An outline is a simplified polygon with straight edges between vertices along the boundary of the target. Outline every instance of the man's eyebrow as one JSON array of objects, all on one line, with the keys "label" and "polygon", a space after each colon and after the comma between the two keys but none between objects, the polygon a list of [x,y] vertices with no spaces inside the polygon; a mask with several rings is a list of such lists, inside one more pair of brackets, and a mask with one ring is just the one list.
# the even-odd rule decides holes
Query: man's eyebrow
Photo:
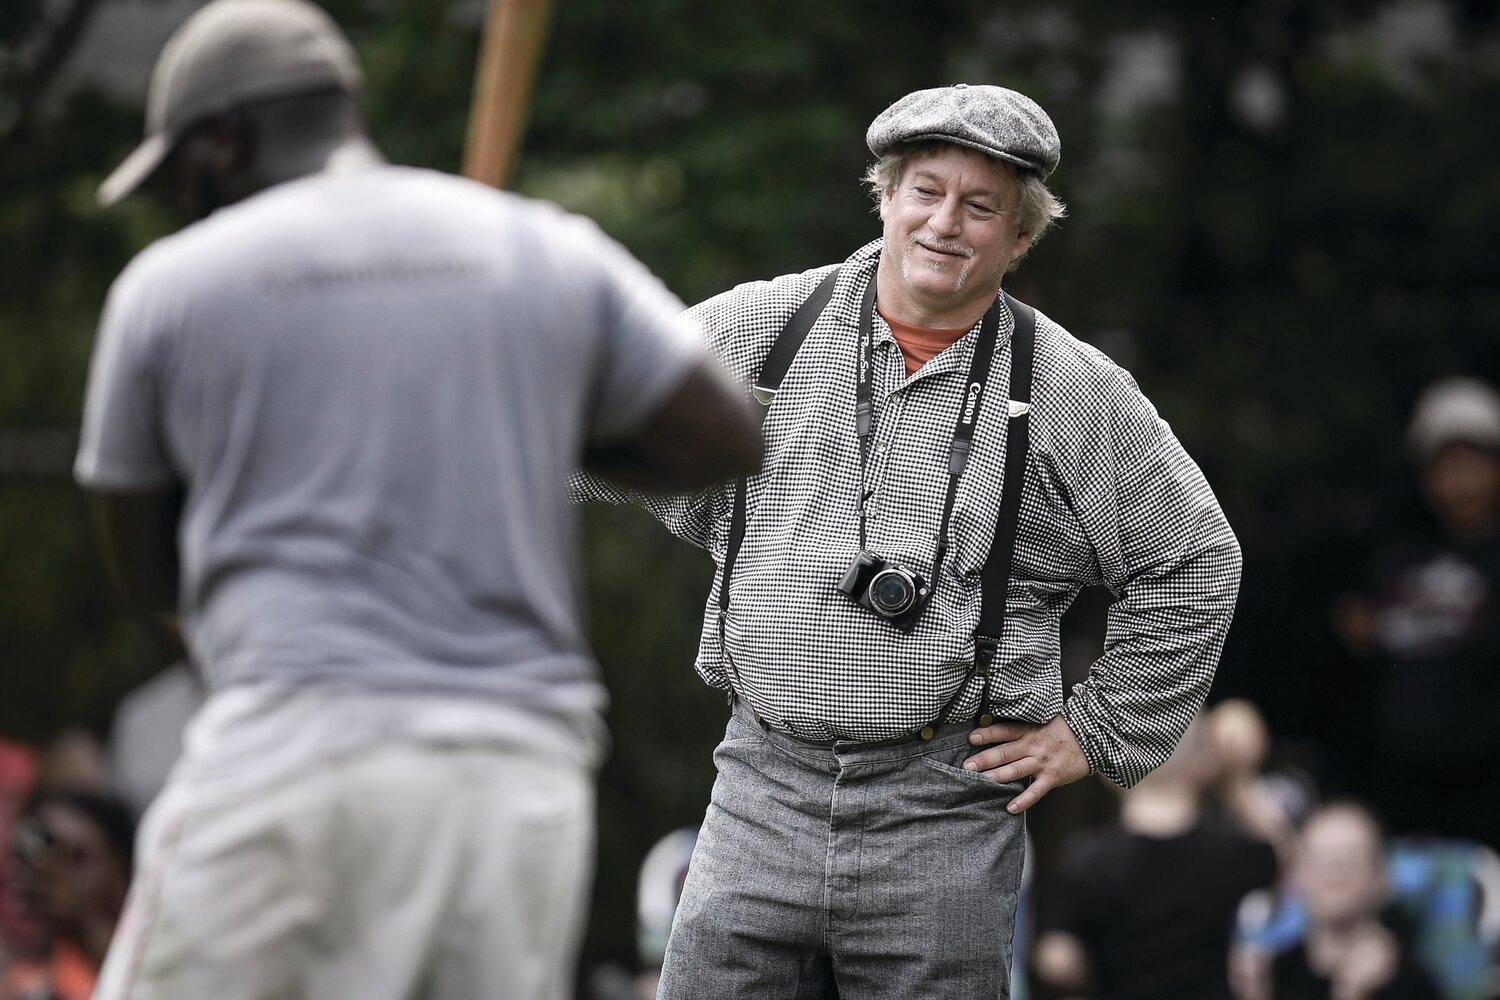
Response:
[{"label": "man's eyebrow", "polygon": [[[964,198],[980,197],[1003,201],[1003,193],[986,188],[975,188],[964,192]],[[942,183],[942,178],[933,172],[921,169],[913,171],[912,180],[924,179],[934,183]]]}]

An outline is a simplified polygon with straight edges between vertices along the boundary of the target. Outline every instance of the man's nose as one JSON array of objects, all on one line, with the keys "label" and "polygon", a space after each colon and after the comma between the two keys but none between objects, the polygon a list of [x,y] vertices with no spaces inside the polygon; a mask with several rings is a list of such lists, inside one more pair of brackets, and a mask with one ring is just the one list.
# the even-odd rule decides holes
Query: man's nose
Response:
[{"label": "man's nose", "polygon": [[955,197],[948,197],[937,205],[929,221],[929,228],[937,235],[944,238],[956,238],[962,230],[961,206],[959,200]]}]

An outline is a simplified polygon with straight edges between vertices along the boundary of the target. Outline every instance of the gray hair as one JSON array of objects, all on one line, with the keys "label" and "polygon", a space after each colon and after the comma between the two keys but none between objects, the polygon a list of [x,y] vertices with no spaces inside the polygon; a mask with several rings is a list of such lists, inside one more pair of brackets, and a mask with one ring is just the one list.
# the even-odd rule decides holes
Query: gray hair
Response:
[{"label": "gray hair", "polygon": [[[1055,222],[1067,215],[1066,205],[1051,191],[1038,173],[1020,168],[1008,161],[990,157],[991,161],[1010,171],[1019,183],[1018,229],[1032,234],[1027,252],[1038,243]],[[953,144],[934,138],[899,145],[886,152],[869,166],[863,179],[878,207],[886,192],[894,190],[898,185],[908,161]],[[1012,270],[1018,265],[1021,257],[1011,264]]]}]

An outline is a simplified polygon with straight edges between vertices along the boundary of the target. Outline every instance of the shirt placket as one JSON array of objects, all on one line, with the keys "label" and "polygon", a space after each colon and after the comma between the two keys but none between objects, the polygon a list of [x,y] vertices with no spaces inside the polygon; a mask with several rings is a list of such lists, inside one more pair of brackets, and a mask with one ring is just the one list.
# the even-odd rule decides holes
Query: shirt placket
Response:
[{"label": "shirt placket", "polygon": [[[888,325],[877,317],[874,328],[874,394],[877,402],[865,484],[867,521],[874,522],[880,518],[882,493],[893,454],[897,454],[896,439],[900,433],[911,433],[913,428],[903,428],[903,420],[912,387],[920,382],[959,370],[968,361],[966,352],[950,348],[915,372],[908,375],[904,356]],[[964,339],[972,339],[976,334],[971,330]]]},{"label": "shirt placket", "polygon": [[907,397],[904,391],[907,381],[904,356],[885,324],[878,323],[875,332],[874,359],[874,394],[877,401],[874,417],[874,432],[871,439],[864,489],[867,495],[865,506],[867,521],[877,521],[881,515],[881,502],[883,487],[897,435],[900,431]]}]

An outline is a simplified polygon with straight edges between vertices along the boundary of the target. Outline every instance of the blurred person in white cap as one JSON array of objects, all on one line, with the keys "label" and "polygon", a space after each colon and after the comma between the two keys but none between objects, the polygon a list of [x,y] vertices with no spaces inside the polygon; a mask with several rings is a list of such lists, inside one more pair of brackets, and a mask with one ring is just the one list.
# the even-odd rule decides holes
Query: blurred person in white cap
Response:
[{"label": "blurred person in white cap", "polygon": [[1476,544],[1500,536],[1500,397],[1490,386],[1474,378],[1452,377],[1435,382],[1422,392],[1408,434],[1409,448],[1421,467],[1421,490],[1431,508],[1452,538]]},{"label": "blurred person in white cap", "polygon": [[1382,527],[1352,592],[1340,602],[1336,622],[1347,645],[1361,658],[1371,683],[1373,744],[1368,783],[1388,827],[1397,835],[1429,834],[1478,840],[1500,851],[1500,397],[1490,385],[1471,377],[1448,377],[1428,385],[1417,399],[1405,442],[1414,467],[1420,510],[1400,524]]},{"label": "blurred person in white cap", "polygon": [[564,484],[580,461],[646,489],[693,489],[754,469],[761,447],[743,395],[707,356],[673,295],[589,221],[457,177],[386,165],[362,129],[356,56],[330,18],[302,0],[214,0],[170,38],[151,78],[146,140],[100,188],[107,204],[154,176],[185,194],[201,220],[141,252],[114,284],[104,311],[90,376],[76,478],[100,498],[109,541],[132,603],[179,626],[210,693],[186,734],[184,754],[142,825],[140,872],[98,986],[98,1000],[569,998],[592,862],[593,788],[605,697],[580,620],[577,529]]},{"label": "blurred person in white cap", "polygon": [[[1058,132],[1034,100],[1001,86],[961,84],[909,93],[875,118],[865,138],[875,160],[867,176],[883,232],[843,262],[740,286],[694,307],[712,349],[765,406],[766,470],[742,484],[676,499],[633,498],[584,480],[582,497],[645,502],[676,534],[709,550],[719,568],[704,618],[697,671],[733,703],[712,796],[667,947],[659,997],[869,998],[1006,995],[1027,809],[1052,789],[1092,772],[1130,786],[1166,759],[1208,691],[1237,595],[1241,554],[1204,477],[1127,373],[1051,319],[1003,293],[1002,281],[1064,211],[1044,182],[1060,159]],[[1065,697],[1060,672],[1059,618],[1082,588],[1100,583],[1115,591],[1108,647],[1085,681]]]}]

